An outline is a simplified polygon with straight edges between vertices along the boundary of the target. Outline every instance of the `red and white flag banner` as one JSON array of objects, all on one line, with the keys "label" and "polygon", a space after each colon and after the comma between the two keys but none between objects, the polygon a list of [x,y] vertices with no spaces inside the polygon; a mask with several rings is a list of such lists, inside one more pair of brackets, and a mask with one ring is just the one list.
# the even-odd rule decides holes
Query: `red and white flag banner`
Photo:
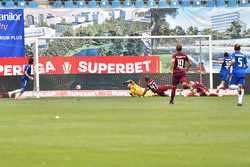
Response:
[{"label": "red and white flag banner", "polygon": [[[67,56],[58,56],[56,57],[40,57],[39,62],[39,73],[42,74],[111,74],[134,73],[160,73],[160,56],[102,56],[104,57],[98,56],[83,56],[79,57]],[[27,58],[0,58],[0,76],[8,76],[23,75],[24,66],[27,62]]]}]

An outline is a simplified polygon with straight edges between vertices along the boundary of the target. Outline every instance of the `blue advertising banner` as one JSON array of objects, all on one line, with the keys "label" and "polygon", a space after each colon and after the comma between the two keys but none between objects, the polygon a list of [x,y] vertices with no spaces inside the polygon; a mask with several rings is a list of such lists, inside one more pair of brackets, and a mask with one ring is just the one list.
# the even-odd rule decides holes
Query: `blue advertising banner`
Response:
[{"label": "blue advertising banner", "polygon": [[22,57],[25,55],[24,38],[24,19],[23,10],[21,9],[1,9],[0,12],[0,57]]}]

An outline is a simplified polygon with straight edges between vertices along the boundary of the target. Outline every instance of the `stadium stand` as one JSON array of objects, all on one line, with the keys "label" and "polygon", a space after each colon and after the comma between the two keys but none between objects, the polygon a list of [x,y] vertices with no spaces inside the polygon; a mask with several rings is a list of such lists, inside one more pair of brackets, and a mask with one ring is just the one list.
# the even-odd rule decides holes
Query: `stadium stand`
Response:
[{"label": "stadium stand", "polygon": [[172,7],[179,7],[179,1],[175,0],[171,0],[170,5]]},{"label": "stadium stand", "polygon": [[224,0],[216,0],[216,6],[219,7],[224,7],[225,5],[225,4]]},{"label": "stadium stand", "polygon": [[26,2],[23,0],[17,2],[17,7],[20,8],[24,8],[26,6]]},{"label": "stadium stand", "polygon": [[6,9],[7,8],[14,8],[15,6],[14,1],[10,0],[5,1],[3,2]]},{"label": "stadium stand", "polygon": [[241,7],[245,7],[247,3],[246,4],[246,0],[240,0],[239,3],[240,8]]},{"label": "stadium stand", "polygon": [[214,7],[250,7],[250,0],[85,0],[31,0],[0,0],[0,8],[36,8],[40,7],[65,8],[118,8],[124,7],[123,8],[133,7],[138,8],[152,8],[183,7],[209,7],[213,8]]},{"label": "stadium stand", "polygon": [[84,1],[76,1],[76,7],[79,8],[87,7],[86,2]]},{"label": "stadium stand", "polygon": [[147,5],[147,7],[152,8],[156,7],[156,2],[153,0],[148,0]]},{"label": "stadium stand", "polygon": [[91,8],[97,8],[98,6],[97,7],[97,2],[94,0],[92,0],[88,2],[88,7]]},{"label": "stadium stand", "polygon": [[120,1],[118,0],[113,0],[112,3],[112,8],[117,8],[121,7]]},{"label": "stadium stand", "polygon": [[32,8],[38,8],[39,6],[39,4],[35,1],[29,1],[27,7]]},{"label": "stadium stand", "polygon": [[166,1],[167,0],[159,0],[159,8],[164,8],[168,7],[168,5]]},{"label": "stadium stand", "polygon": [[142,0],[136,0],[135,5],[136,8],[143,8],[144,6],[144,1]]},{"label": "stadium stand", "polygon": [[185,7],[189,7],[190,5],[190,1],[188,0],[182,0],[181,3],[182,6]]},{"label": "stadium stand", "polygon": [[123,4],[123,7],[126,7],[124,8],[129,7],[133,7],[133,5],[130,0],[125,0]]},{"label": "stadium stand", "polygon": [[215,7],[216,5],[215,0],[208,0],[207,3],[207,7]]},{"label": "stadium stand", "polygon": [[200,7],[201,5],[201,0],[194,0],[193,2],[193,6],[196,7]]},{"label": "stadium stand", "polygon": [[101,8],[106,8],[110,7],[108,0],[101,0],[100,5]]},{"label": "stadium stand", "polygon": [[75,6],[73,1],[72,0],[68,0],[64,2],[64,7],[67,8],[74,8]]},{"label": "stadium stand", "polygon": [[229,0],[228,3],[228,7],[236,7],[237,5],[237,0]]},{"label": "stadium stand", "polygon": [[58,0],[57,0],[53,2],[52,7],[55,8],[59,8],[63,7],[63,5],[62,1]]}]

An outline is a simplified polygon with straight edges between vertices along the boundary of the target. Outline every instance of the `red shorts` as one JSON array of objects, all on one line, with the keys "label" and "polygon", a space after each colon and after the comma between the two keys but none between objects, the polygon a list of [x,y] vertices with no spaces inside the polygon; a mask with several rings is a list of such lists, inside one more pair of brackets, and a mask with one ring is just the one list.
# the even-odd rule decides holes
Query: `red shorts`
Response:
[{"label": "red shorts", "polygon": [[201,94],[199,95],[202,96],[207,96],[208,91],[209,92],[208,88],[207,88],[203,86],[201,87],[197,87],[196,90],[197,88],[197,93]]},{"label": "red shorts", "polygon": [[165,96],[164,92],[170,89],[172,89],[172,86],[170,85],[160,85],[158,88],[156,93],[161,96]]},{"label": "red shorts", "polygon": [[201,96],[207,96],[206,92],[202,91],[201,91],[197,93]]},{"label": "red shorts", "polygon": [[183,83],[184,82],[188,83],[188,79],[186,75],[186,73],[174,73],[172,79],[172,85],[176,86],[177,85],[180,83]]}]

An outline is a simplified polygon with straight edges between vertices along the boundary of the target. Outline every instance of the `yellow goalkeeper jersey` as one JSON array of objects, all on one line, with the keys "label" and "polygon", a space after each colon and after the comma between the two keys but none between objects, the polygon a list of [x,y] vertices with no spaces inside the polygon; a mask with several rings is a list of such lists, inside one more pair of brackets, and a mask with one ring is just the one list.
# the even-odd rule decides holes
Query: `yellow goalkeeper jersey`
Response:
[{"label": "yellow goalkeeper jersey", "polygon": [[[130,88],[129,91],[132,96],[142,96],[144,91],[145,91],[145,88],[140,87],[140,86],[135,83],[131,83],[133,84],[130,84]],[[150,90],[148,90],[144,96],[154,96],[154,93]]]}]

